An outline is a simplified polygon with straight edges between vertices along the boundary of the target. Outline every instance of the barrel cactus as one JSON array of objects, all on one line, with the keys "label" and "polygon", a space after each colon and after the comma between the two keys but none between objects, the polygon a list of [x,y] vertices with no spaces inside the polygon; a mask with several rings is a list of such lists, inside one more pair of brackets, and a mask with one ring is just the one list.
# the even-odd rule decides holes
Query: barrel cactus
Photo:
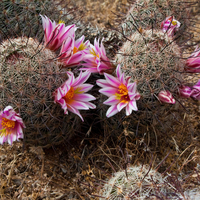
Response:
[{"label": "barrel cactus", "polygon": [[154,199],[155,195],[159,193],[166,193],[166,188],[163,187],[164,181],[164,180],[161,174],[152,169],[151,168],[150,170],[148,166],[130,166],[125,170],[119,171],[115,173],[114,174],[104,185],[100,192],[101,199],[113,200],[126,199]]},{"label": "barrel cactus", "polygon": [[114,173],[108,180],[104,181],[103,186],[98,193],[99,199],[116,200],[125,199],[130,200],[139,199],[144,200],[149,199],[147,200],[160,199],[170,199],[174,200],[183,199],[198,199],[199,195],[199,188],[194,183],[192,189],[188,187],[188,181],[192,181],[192,175],[187,175],[186,180],[181,177],[174,174],[166,173],[168,174],[161,174],[156,170],[151,168],[147,165],[140,165],[136,166],[130,165],[125,170],[121,170]]},{"label": "barrel cactus", "polygon": [[70,138],[80,127],[80,121],[77,116],[69,115],[65,115],[60,105],[54,103],[53,92],[68,79],[67,72],[60,68],[57,62],[53,60],[56,56],[54,53],[40,45],[38,41],[31,38],[21,37],[19,38],[5,40],[0,47],[0,57],[1,61],[0,68],[1,75],[0,80],[0,99],[1,103],[0,108],[2,110],[9,105],[19,112],[26,126],[24,140],[26,144],[38,145],[45,146],[45,145],[49,146],[58,144]]},{"label": "barrel cactus", "polygon": [[[125,41],[115,56],[114,62],[121,65],[121,70],[126,76],[130,76],[130,82],[137,82],[137,90],[140,94],[140,98],[137,102],[138,110],[134,111],[129,115],[122,110],[120,105],[117,114],[108,118],[104,117],[108,106],[102,105],[98,108],[102,111],[101,119],[104,124],[104,130],[110,135],[117,138],[118,141],[129,138],[127,144],[135,144],[139,148],[142,140],[147,148],[153,151],[158,151],[165,154],[178,146],[182,151],[186,148],[188,144],[194,142],[192,135],[198,136],[199,125],[192,125],[199,112],[192,99],[185,99],[179,96],[179,88],[185,84],[187,75],[184,70],[185,60],[182,55],[184,47],[182,37],[186,36],[188,32],[184,28],[187,24],[184,20],[180,20],[181,25],[178,31],[172,35],[167,31],[163,31],[162,22],[166,19],[167,15],[157,18],[156,14],[159,10],[159,1],[137,1],[133,6],[133,12],[130,12],[125,22],[126,27],[123,30],[122,35]],[[152,3],[157,6],[154,14],[154,11],[145,12],[145,9]],[[174,10],[168,10],[167,14],[179,20],[179,17],[173,14],[177,11],[174,6]],[[162,98],[165,93],[171,101],[170,103],[164,103]],[[100,100],[103,104],[105,100],[103,96]],[[111,104],[111,98],[105,104]],[[155,20],[153,24],[148,20]],[[182,6],[187,5],[182,2]],[[147,20],[143,25],[143,20]],[[162,154],[160,158],[163,159]]]}]

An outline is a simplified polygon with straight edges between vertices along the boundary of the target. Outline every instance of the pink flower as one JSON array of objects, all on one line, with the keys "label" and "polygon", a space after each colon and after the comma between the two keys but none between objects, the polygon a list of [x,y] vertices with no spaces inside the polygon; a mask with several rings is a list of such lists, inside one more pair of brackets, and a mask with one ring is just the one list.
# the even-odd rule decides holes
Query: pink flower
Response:
[{"label": "pink flower", "polygon": [[161,27],[163,32],[168,34],[168,36],[174,36],[175,32],[177,32],[181,24],[181,23],[174,18],[174,16],[171,16],[167,17],[163,22],[162,20]]},{"label": "pink flower", "polygon": [[181,85],[183,86],[179,87],[179,93],[181,97],[188,98],[190,97],[192,90],[189,86],[187,86]]},{"label": "pink flower", "polygon": [[54,97],[54,102],[60,104],[64,110],[64,114],[68,114],[68,110],[76,114],[84,121],[79,111],[80,110],[89,110],[89,108],[93,109],[97,107],[89,101],[97,99],[95,97],[89,94],[84,93],[88,91],[94,86],[90,84],[84,84],[84,83],[89,77],[91,73],[86,71],[87,72],[82,73],[82,71],[80,74],[76,79],[71,71],[66,72],[68,73],[69,78],[61,87],[57,88],[55,92],[53,93]]},{"label": "pink flower", "polygon": [[169,91],[161,91],[158,95],[158,99],[162,102],[171,104],[175,104],[175,100],[172,95]]},{"label": "pink flower", "polygon": [[90,46],[90,54],[86,56],[83,60],[86,62],[81,65],[83,65],[87,68],[81,68],[81,70],[88,70],[92,73],[98,73],[102,74],[105,72],[110,73],[114,70],[114,66],[110,61],[106,55],[106,52],[102,42],[103,40],[101,42],[101,47],[99,44],[99,38],[97,41],[95,37],[94,43],[94,47],[91,43]]},{"label": "pink flower", "polygon": [[197,83],[195,83],[197,84],[193,86],[192,89],[190,97],[191,97],[197,100],[200,100],[200,78]]},{"label": "pink flower", "polygon": [[136,90],[136,83],[129,83],[130,77],[128,77],[125,80],[124,73],[121,72],[121,68],[120,63],[117,67],[116,72],[117,77],[115,77],[109,74],[105,73],[104,72],[105,79],[106,80],[102,79],[97,80],[97,85],[98,85],[103,88],[99,90],[99,92],[109,97],[103,104],[110,105],[110,107],[107,111],[106,116],[110,117],[121,111],[124,108],[126,108],[126,114],[127,116],[131,114],[132,110],[137,111],[138,109],[136,104],[136,100],[139,100],[140,96],[140,95]]},{"label": "pink flower", "polygon": [[44,16],[40,15],[42,19],[42,21],[44,32],[44,45],[49,49],[55,51],[59,48],[60,48],[62,44],[69,36],[71,37],[75,37],[75,25],[70,25],[66,27],[64,23],[55,24],[57,23],[54,21],[53,22],[46,16]]},{"label": "pink flower", "polygon": [[198,48],[198,45],[195,50],[187,60],[186,62],[186,66],[184,68],[186,72],[193,73],[200,73],[200,48]]},{"label": "pink flower", "polygon": [[89,47],[89,41],[83,42],[85,38],[83,35],[82,37],[75,41],[76,40],[72,37],[69,37],[63,42],[58,59],[63,65],[65,67],[70,67],[79,65],[82,60],[86,57],[89,52],[88,45]]},{"label": "pink flower", "polygon": [[11,106],[7,106],[4,110],[0,112],[0,144],[3,144],[4,142],[8,142],[11,146],[14,140],[15,141],[19,139],[19,138],[23,138],[23,130],[21,129],[25,128],[25,126],[23,122],[21,117],[17,114]]}]

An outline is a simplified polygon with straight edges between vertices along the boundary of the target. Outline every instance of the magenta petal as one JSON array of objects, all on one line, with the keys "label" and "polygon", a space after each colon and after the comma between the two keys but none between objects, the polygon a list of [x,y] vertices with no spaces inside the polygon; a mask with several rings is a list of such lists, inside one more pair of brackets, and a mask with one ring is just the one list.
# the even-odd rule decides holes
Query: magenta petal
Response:
[{"label": "magenta petal", "polygon": [[165,103],[174,104],[175,104],[175,100],[172,95],[169,91],[161,91],[158,95],[159,100]]},{"label": "magenta petal", "polygon": [[3,136],[1,137],[0,138],[0,144],[2,144],[6,141],[6,137],[8,136]]},{"label": "magenta petal", "polygon": [[94,68],[80,68],[80,70],[85,70],[90,72],[91,73],[98,73],[98,71],[96,67],[92,67]]},{"label": "magenta petal", "polygon": [[53,94],[54,98],[54,102],[56,102],[60,100],[63,96],[63,92],[62,88],[58,87],[60,88],[57,88],[55,92]]},{"label": "magenta petal", "polygon": [[181,97],[188,98],[190,97],[192,89],[191,91],[191,88],[188,86],[183,86],[179,87],[179,93]]},{"label": "magenta petal", "polygon": [[136,106],[136,101],[134,100],[132,101],[130,101],[129,104],[130,109],[135,110],[133,111],[138,111],[137,104]]},{"label": "magenta petal", "polygon": [[129,107],[129,103],[126,107],[126,116],[129,116],[132,112],[132,110],[130,106]]},{"label": "magenta petal", "polygon": [[82,72],[81,70],[79,77],[76,78],[75,83],[73,86],[75,87],[75,86],[83,84],[86,80],[87,81],[91,74],[89,71]]},{"label": "magenta petal", "polygon": [[77,101],[81,101],[86,102],[91,101],[97,99],[95,97],[89,94],[75,94],[73,99]]},{"label": "magenta petal", "polygon": [[95,109],[96,107],[96,105],[90,102],[86,102],[86,103],[88,107],[88,108]]},{"label": "magenta petal", "polygon": [[103,102],[103,104],[110,105],[114,105],[119,103],[119,100],[115,98],[117,97],[114,95],[112,96],[110,96],[107,100]]},{"label": "magenta petal", "polygon": [[130,92],[135,93],[137,88],[137,85],[135,81],[134,83],[130,83],[127,88]]},{"label": "magenta petal", "polygon": [[117,105],[114,105],[112,106],[107,110],[106,115],[108,118],[111,117],[117,113],[118,113]]},{"label": "magenta petal", "polygon": [[70,106],[73,107],[78,110],[89,110],[89,109],[85,103],[80,101],[76,101],[74,100],[71,104],[70,102]]},{"label": "magenta petal", "polygon": [[77,115],[81,118],[82,121],[84,121],[79,111],[77,111],[79,110],[70,106],[68,108],[70,112],[71,112]]},{"label": "magenta petal", "polygon": [[121,68],[120,64],[118,64],[116,70],[116,74],[119,79],[122,74],[121,69]]},{"label": "magenta petal", "polygon": [[74,90],[78,89],[80,93],[85,92],[87,92],[93,88],[93,85],[89,84],[81,84],[73,88],[76,89]]},{"label": "magenta petal", "polygon": [[106,53],[103,43],[104,37],[101,42],[101,53],[102,55],[106,55]]},{"label": "magenta petal", "polygon": [[70,37],[68,37],[63,43],[61,47],[61,48],[59,56],[63,53],[68,51],[71,50],[69,51],[73,50],[74,44],[74,39]]},{"label": "magenta petal", "polygon": [[82,44],[85,38],[84,34],[83,36],[82,36],[78,39],[75,41],[75,46],[78,47],[81,45],[81,42]]},{"label": "magenta petal", "polygon": [[98,79],[96,82],[98,86],[102,87],[102,88],[106,87],[110,87],[111,85],[104,79]]},{"label": "magenta petal", "polygon": [[115,94],[116,92],[117,94],[118,89],[117,88],[107,87],[106,88],[100,89],[99,92],[109,97]]},{"label": "magenta petal", "polygon": [[66,61],[68,62],[63,62],[69,66],[71,66],[78,65],[82,60],[82,56],[83,56],[81,52],[78,52],[74,54]]},{"label": "magenta petal", "polygon": [[127,103],[120,102],[117,106],[118,111],[120,112],[123,108],[127,106]]},{"label": "magenta petal", "polygon": [[63,32],[61,37],[60,35],[60,40],[63,41],[64,41],[69,37],[70,37],[74,39],[75,33],[75,24],[71,25],[66,27],[64,27],[64,32],[63,30],[64,34]]},{"label": "magenta petal", "polygon": [[107,82],[114,87],[117,87],[121,84],[119,80],[111,75],[106,73],[104,73],[104,75],[106,79]]},{"label": "magenta petal", "polygon": [[8,142],[11,146],[14,140],[15,141],[16,141],[16,137],[17,139],[16,134],[10,134],[6,137],[8,137]]}]

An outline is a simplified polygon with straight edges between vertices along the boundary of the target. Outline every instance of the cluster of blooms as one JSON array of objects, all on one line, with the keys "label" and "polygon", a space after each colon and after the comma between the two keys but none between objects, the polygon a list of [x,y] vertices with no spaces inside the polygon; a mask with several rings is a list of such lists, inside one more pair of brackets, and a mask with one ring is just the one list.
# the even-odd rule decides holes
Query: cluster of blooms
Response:
[{"label": "cluster of blooms", "polygon": [[[188,73],[200,73],[200,48],[197,46],[195,50],[186,61],[184,68],[184,71]],[[200,79],[195,85],[191,87],[184,85],[180,86],[179,89],[179,95],[182,97],[187,98],[191,97],[196,100],[200,100]],[[168,17],[161,23],[161,27],[164,33],[167,33],[168,35],[173,37],[176,31],[178,31],[178,30],[180,26],[180,22],[173,18],[175,17],[171,16],[169,17]],[[175,102],[174,98],[173,98],[171,93],[168,91],[161,91],[158,96],[158,97],[160,101],[172,104],[176,103]]]},{"label": "cluster of blooms", "polygon": [[[56,24],[55,20],[52,22],[48,17],[40,15],[42,19],[44,34],[44,43],[45,47],[53,51],[61,50],[60,51],[57,58],[64,68],[78,66],[85,66],[81,68],[79,76],[75,78],[72,71],[66,71],[69,79],[53,92],[54,102],[60,104],[66,115],[69,111],[77,115],[84,121],[82,116],[78,110],[85,110],[94,109],[97,107],[89,101],[97,99],[87,92],[92,89],[93,85],[85,83],[92,73],[104,74],[105,79],[100,79],[96,81],[97,85],[102,88],[98,91],[109,98],[103,103],[110,106],[106,113],[106,117],[110,117],[125,109],[126,111],[126,116],[130,115],[134,111],[138,111],[136,101],[140,99],[140,95],[137,91],[137,87],[136,83],[130,83],[130,77],[125,77],[125,74],[121,72],[121,68],[120,63],[116,68],[116,76],[112,76],[110,73],[114,71],[115,68],[106,55],[106,51],[101,40],[101,42],[95,38],[93,46],[88,40],[84,42],[85,38],[84,35],[75,41],[75,32],[77,28],[75,24],[67,26],[62,22]],[[0,145],[7,141],[10,145],[14,141],[24,137],[22,129],[26,127],[19,115],[14,110],[11,106],[7,106],[4,110],[0,112]],[[200,73],[200,50],[198,47],[193,54],[187,59],[185,69],[186,72],[195,73]],[[168,36],[173,37],[176,31],[178,31],[180,24],[173,16],[169,16],[161,24],[162,31],[168,34]],[[181,86],[179,89],[180,96],[188,98],[189,96],[200,101],[200,79],[197,84],[192,87],[186,86]],[[158,95],[158,99],[162,102],[171,104],[175,104],[175,100],[169,91],[165,90],[160,92]]]},{"label": "cluster of blooms", "polygon": [[[178,31],[181,24],[181,23],[174,18],[174,16],[171,16],[167,17],[163,22],[162,20],[161,27],[162,31],[168,35],[169,37],[173,37],[177,31]],[[167,90],[165,90],[161,91],[158,95],[158,99],[162,102],[171,104],[175,104],[175,102],[176,102],[171,93]]]},{"label": "cluster of blooms", "polygon": [[[186,61],[185,66],[184,68],[185,72],[190,73],[200,73],[200,48],[197,46],[195,50],[191,55]],[[179,93],[181,97],[187,98],[191,97],[196,100],[200,100],[200,78],[199,80],[195,85],[191,87],[184,85],[182,85],[179,89]]]},{"label": "cluster of blooms", "polygon": [[[74,113],[80,117],[82,121],[84,121],[82,116],[78,110],[84,110],[95,109],[96,107],[91,101],[96,99],[95,97],[87,93],[93,86],[93,85],[85,83],[93,72],[105,75],[105,80],[101,79],[96,81],[101,88],[99,92],[104,94],[110,98],[103,104],[111,105],[106,114],[108,118],[119,112],[124,108],[126,109],[126,115],[131,115],[132,110],[137,111],[136,101],[141,97],[136,90],[136,83],[129,83],[130,77],[125,77],[124,73],[122,73],[119,64],[116,70],[117,78],[107,73],[113,73],[115,67],[106,56],[106,52],[102,42],[103,40],[101,42],[95,38],[93,46],[89,41],[84,42],[85,37],[83,36],[76,40],[75,39],[75,32],[77,28],[74,24],[66,27],[63,22],[56,24],[55,20],[53,22],[47,17],[41,15],[44,32],[44,47],[56,52],[60,49],[57,59],[61,63],[63,68],[78,66],[85,66],[80,69],[80,73],[78,77],[75,77],[72,71],[66,71],[68,78],[62,85],[53,92],[54,102],[60,104],[66,115],[69,111]],[[1,130],[0,139],[1,144],[8,141],[11,145],[13,141],[23,137],[22,128],[26,128],[22,120],[15,112],[11,106],[7,106],[0,114],[0,121],[1,125],[0,130]]]},{"label": "cluster of blooms", "polygon": [[180,97],[181,96],[185,98],[187,98],[191,97],[196,100],[200,100],[200,78],[197,83],[193,86],[192,87],[186,86],[184,86],[184,85],[179,88]]}]

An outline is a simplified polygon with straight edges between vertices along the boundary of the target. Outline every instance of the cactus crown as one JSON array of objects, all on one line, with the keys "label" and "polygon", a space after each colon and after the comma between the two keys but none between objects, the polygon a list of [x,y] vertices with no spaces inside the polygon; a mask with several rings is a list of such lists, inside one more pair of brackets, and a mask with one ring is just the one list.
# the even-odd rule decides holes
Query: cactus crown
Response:
[{"label": "cactus crown", "polygon": [[70,138],[74,132],[73,124],[75,124],[78,118],[70,117],[69,115],[65,115],[62,109],[59,105],[55,104],[52,94],[61,84],[65,82],[68,77],[65,71],[61,69],[58,64],[53,60],[56,55],[47,49],[44,49],[37,41],[30,38],[23,37],[21,38],[11,39],[3,42],[0,47],[0,57],[1,61],[0,68],[1,75],[0,84],[0,88],[1,110],[3,110],[5,106],[10,105],[19,111],[22,118],[26,125],[25,134],[25,142],[40,145],[50,144],[49,145],[60,143],[65,138]]}]

